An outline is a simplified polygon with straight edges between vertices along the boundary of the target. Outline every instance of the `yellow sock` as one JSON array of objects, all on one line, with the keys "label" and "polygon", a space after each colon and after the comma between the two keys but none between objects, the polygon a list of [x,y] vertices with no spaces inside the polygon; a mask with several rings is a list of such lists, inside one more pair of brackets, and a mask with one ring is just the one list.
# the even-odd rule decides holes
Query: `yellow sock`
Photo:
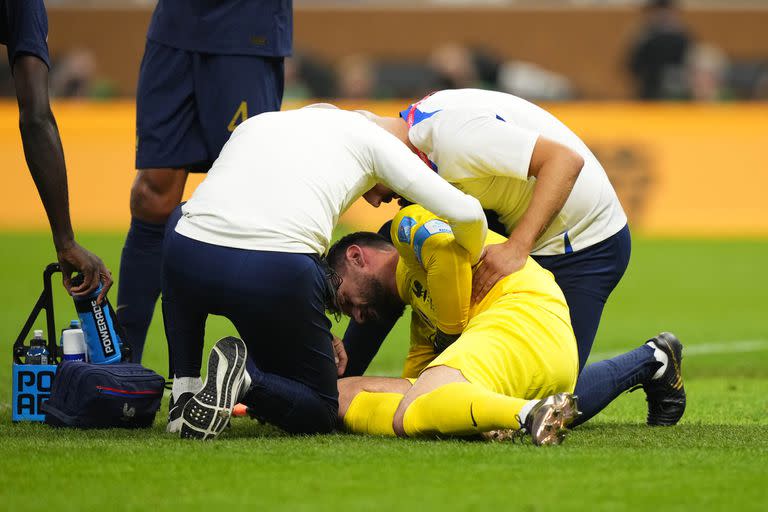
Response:
[{"label": "yellow sock", "polygon": [[516,417],[528,400],[510,397],[490,391],[480,386],[466,382],[447,384],[419,397],[411,403],[404,415],[404,431],[409,436],[433,436],[438,434],[464,436],[499,429],[519,429],[520,427]]},{"label": "yellow sock", "polygon": [[347,430],[356,433],[386,436],[396,436],[392,426],[395,413],[404,394],[396,393],[372,392],[362,391],[356,395],[350,404],[343,420],[344,425]]}]

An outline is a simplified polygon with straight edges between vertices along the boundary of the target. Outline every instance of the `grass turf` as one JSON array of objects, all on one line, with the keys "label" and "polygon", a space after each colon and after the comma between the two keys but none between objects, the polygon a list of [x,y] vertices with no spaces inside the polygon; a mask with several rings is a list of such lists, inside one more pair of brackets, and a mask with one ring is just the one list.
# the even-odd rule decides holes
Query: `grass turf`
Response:
[{"label": "grass turf", "polygon": [[[601,353],[627,350],[660,330],[675,330],[691,353],[684,360],[689,409],[678,427],[652,429],[643,425],[645,405],[641,391],[623,396],[592,421],[572,433],[562,447],[538,449],[531,446],[460,441],[391,440],[341,434],[294,438],[241,418],[225,436],[211,443],[185,442],[163,434],[163,408],[152,431],[65,431],[34,424],[13,425],[10,421],[10,347],[41,288],[41,270],[52,258],[51,243],[45,234],[0,234],[3,289],[0,301],[0,327],[7,364],[0,365],[0,501],[3,510],[94,510],[168,509],[258,505],[270,510],[380,510],[384,509],[455,510],[623,510],[657,508],[668,510],[766,510],[764,462],[768,453],[768,328],[766,322],[768,273],[762,267],[768,259],[768,241],[637,240],[630,269],[607,306],[594,350]],[[402,320],[374,363],[371,373],[397,374],[406,348],[407,325]],[[84,235],[81,242],[118,269],[121,235]],[[167,362],[159,312],[151,330],[144,363],[162,373]],[[61,290],[56,290],[57,324],[61,328],[75,313],[71,303]],[[225,319],[213,318],[208,321],[207,345],[234,330]]]}]

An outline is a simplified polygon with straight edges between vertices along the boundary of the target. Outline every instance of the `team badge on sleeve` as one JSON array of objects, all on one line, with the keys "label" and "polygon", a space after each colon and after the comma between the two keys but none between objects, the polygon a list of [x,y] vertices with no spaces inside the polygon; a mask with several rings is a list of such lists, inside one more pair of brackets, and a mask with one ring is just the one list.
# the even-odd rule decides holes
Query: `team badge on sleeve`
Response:
[{"label": "team badge on sleeve", "polygon": [[410,244],[411,238],[411,231],[413,227],[417,224],[416,220],[411,217],[405,216],[400,222],[398,226],[397,235],[399,241],[403,243]]}]

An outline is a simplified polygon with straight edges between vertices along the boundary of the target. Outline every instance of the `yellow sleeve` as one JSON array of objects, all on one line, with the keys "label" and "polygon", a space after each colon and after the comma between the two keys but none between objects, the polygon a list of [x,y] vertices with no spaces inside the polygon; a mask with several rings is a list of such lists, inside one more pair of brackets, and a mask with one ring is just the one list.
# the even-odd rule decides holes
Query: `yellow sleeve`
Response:
[{"label": "yellow sleeve", "polygon": [[437,329],[446,334],[460,334],[466,326],[469,314],[471,294],[472,272],[468,252],[455,242],[452,233],[441,233],[427,237],[421,250],[421,257],[422,263],[427,273],[427,288],[431,294],[434,307],[437,314]]},{"label": "yellow sleeve", "polygon": [[418,264],[424,269],[427,275],[426,289],[437,317],[436,328],[447,334],[460,334],[468,321],[470,305],[472,273],[469,253],[457,243],[450,227],[447,223],[419,205],[412,205],[401,210],[392,222],[392,238],[400,254],[408,264]]}]

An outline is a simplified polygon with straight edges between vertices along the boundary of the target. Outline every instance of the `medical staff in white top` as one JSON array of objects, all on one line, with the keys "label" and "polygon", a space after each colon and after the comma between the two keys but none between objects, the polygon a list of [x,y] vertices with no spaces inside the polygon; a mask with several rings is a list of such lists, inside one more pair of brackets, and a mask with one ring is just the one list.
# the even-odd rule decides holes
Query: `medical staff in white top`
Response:
[{"label": "medical staff in white top", "polygon": [[[163,312],[174,380],[168,430],[181,432],[182,437],[214,437],[220,433],[237,399],[250,407],[252,415],[294,433],[328,432],[335,426],[337,410],[336,374],[343,371],[343,345],[333,343],[324,304],[334,292],[319,257],[327,250],[337,218],[361,195],[376,206],[393,192],[431,209],[450,223],[457,240],[477,262],[480,258],[486,232],[486,220],[478,200],[457,190],[433,172],[425,172],[421,161],[397,139],[358,113],[329,108],[305,108],[297,110],[261,114],[239,124],[204,180],[168,227],[163,258]],[[227,317],[232,322],[245,343],[230,337],[218,342],[209,359],[208,381],[203,385],[200,376],[205,320],[210,313]],[[363,297],[372,303],[379,297]]]},{"label": "medical staff in white top", "polygon": [[578,136],[551,114],[531,103],[509,94],[481,90],[441,90],[411,105],[396,118],[369,116],[371,120],[389,131],[410,147],[433,172],[479,200],[484,209],[500,222],[496,227],[509,237],[507,243],[489,246],[473,279],[473,300],[481,299],[500,278],[519,270],[529,254],[554,274],[567,299],[579,347],[580,367],[584,366],[592,346],[605,302],[623,274],[629,261],[631,242],[626,216],[601,164]]}]

